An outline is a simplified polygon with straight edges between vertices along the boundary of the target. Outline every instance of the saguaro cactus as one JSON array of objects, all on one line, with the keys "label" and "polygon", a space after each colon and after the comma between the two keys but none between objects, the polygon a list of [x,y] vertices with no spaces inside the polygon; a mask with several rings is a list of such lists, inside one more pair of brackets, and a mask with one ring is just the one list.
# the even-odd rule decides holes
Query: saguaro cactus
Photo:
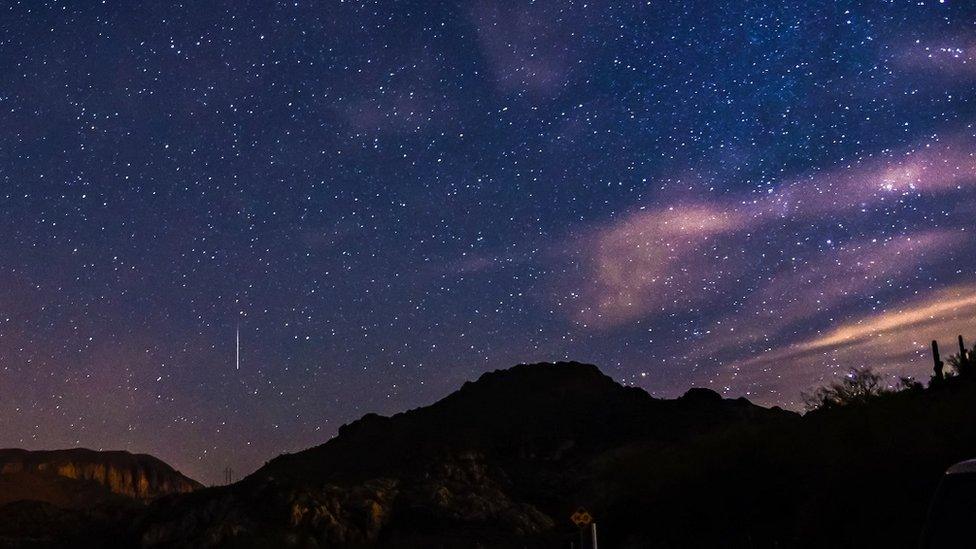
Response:
[{"label": "saguaro cactus", "polygon": [[958,367],[960,375],[966,375],[970,373],[972,356],[968,352],[964,344],[963,335],[958,335],[959,352]]},{"label": "saguaro cactus", "polygon": [[932,344],[932,349],[934,361],[934,369],[935,375],[934,379],[937,381],[941,381],[945,378],[943,374],[944,364],[940,358],[939,350],[937,341],[933,339]]}]

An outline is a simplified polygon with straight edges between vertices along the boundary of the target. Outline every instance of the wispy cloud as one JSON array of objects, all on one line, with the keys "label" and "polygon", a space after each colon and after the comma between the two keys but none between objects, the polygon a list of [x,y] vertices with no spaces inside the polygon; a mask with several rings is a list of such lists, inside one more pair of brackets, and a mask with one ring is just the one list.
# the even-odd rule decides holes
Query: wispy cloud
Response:
[{"label": "wispy cloud", "polygon": [[688,289],[698,284],[705,284],[713,258],[702,252],[702,247],[715,237],[740,230],[749,225],[749,219],[734,210],[702,204],[685,204],[647,211],[641,211],[602,231],[583,247],[591,255],[587,258],[592,266],[591,280],[584,287],[584,307],[574,313],[580,321],[590,324],[617,324],[638,318],[653,310],[663,310],[689,301]]},{"label": "wispy cloud", "polygon": [[[568,312],[573,319],[588,326],[613,327],[655,314],[663,314],[705,301],[725,287],[756,271],[763,258],[744,252],[761,232],[763,242],[787,242],[799,231],[838,216],[850,216],[869,209],[894,207],[901,201],[942,195],[971,187],[976,181],[976,160],[966,140],[933,140],[904,151],[841,166],[793,180],[765,196],[692,203],[677,203],[636,211],[609,225],[599,227],[568,246],[581,251],[585,272],[574,291],[579,295]],[[852,253],[869,255],[873,252],[862,241]],[[902,234],[909,236],[926,229],[905,229]],[[916,236],[921,241],[933,238],[931,233]],[[911,239],[901,243],[911,245]]]},{"label": "wispy cloud", "polygon": [[951,251],[970,240],[964,232],[950,230],[929,230],[882,240],[866,237],[850,241],[802,263],[793,263],[777,272],[747,297],[737,310],[713,322],[709,331],[710,336],[694,357],[733,356],[751,352],[751,344],[765,344],[801,333],[801,326],[819,320],[835,318],[838,310],[845,306],[867,301],[871,295],[888,290],[925,268],[944,260]]},{"label": "wispy cloud", "polygon": [[902,49],[896,60],[903,66],[912,70],[934,73],[939,73],[955,77],[976,77],[976,37],[959,35],[936,41],[928,41],[918,40]]},{"label": "wispy cloud", "polygon": [[579,42],[579,37],[572,32],[566,19],[554,20],[552,14],[555,4],[546,1],[530,3],[520,2],[479,1],[472,4],[470,11],[471,19],[476,29],[478,40],[499,90],[505,93],[527,92],[531,94],[548,95],[565,84],[572,68],[573,58],[570,52],[571,45]]},{"label": "wispy cloud", "polygon": [[[726,383],[739,385],[738,390],[760,383],[773,393],[794,392],[796,387],[810,386],[849,367],[869,365],[891,375],[914,374],[926,371],[931,359],[929,347],[931,339],[941,339],[947,352],[954,352],[954,335],[959,334],[972,334],[976,324],[976,284],[962,284],[939,290],[935,290],[907,300],[895,306],[844,321],[830,330],[756,356],[732,362],[726,366]],[[783,373],[774,379],[768,374],[775,369]]]},{"label": "wispy cloud", "polygon": [[804,353],[814,351],[861,344],[881,335],[899,332],[916,331],[920,328],[942,323],[948,318],[954,320],[959,318],[960,309],[976,311],[976,288],[964,287],[945,292],[936,292],[921,303],[914,303],[906,310],[887,311],[881,314],[860,319],[853,323],[841,326],[816,339],[796,345],[795,348]]}]

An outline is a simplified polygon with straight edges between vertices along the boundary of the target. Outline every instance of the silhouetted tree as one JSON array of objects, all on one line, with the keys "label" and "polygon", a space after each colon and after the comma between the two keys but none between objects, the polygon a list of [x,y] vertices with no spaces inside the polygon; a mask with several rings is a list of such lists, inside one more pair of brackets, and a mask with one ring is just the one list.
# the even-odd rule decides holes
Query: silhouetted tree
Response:
[{"label": "silhouetted tree", "polygon": [[959,354],[954,354],[947,357],[946,362],[953,370],[957,375],[961,374],[966,368],[963,360]]},{"label": "silhouetted tree", "polygon": [[911,376],[904,376],[899,378],[899,381],[896,388],[897,391],[920,391],[924,390],[924,384]]},{"label": "silhouetted tree", "polygon": [[[870,366],[861,368],[851,368],[848,374],[840,379],[818,388],[811,393],[806,393],[802,395],[807,410],[825,409],[867,402],[876,397],[893,391],[885,386],[880,375],[876,374]],[[902,385],[908,387],[903,380]]]}]

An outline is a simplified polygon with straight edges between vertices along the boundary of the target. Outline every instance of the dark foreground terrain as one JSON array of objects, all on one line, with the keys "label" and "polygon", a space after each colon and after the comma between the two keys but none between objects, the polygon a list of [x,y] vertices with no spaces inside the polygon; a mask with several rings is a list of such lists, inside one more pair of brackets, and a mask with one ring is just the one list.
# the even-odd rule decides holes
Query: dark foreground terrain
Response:
[{"label": "dark foreground terrain", "polygon": [[[370,415],[342,428],[337,437],[320,446],[277,458],[233,486],[202,489],[173,485],[142,495],[110,490],[113,497],[89,496],[90,504],[59,500],[10,502],[0,507],[0,539],[9,546],[190,547],[568,547],[576,532],[568,516],[583,505],[597,518],[603,547],[915,547],[934,488],[947,465],[976,455],[976,384],[955,378],[928,390],[917,387],[857,404],[801,415],[753,405],[744,399],[725,400],[710,390],[694,389],[675,401],[654,399],[642,390],[618,385],[592,365],[562,363],[526,365],[487,374],[433,405],[389,417]],[[4,470],[0,486],[18,480]]]}]

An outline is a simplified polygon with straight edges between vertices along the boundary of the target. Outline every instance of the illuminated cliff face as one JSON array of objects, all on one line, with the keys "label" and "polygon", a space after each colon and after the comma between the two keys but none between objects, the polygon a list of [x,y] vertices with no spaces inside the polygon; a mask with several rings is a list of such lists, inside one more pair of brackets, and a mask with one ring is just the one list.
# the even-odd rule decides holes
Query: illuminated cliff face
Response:
[{"label": "illuminated cliff face", "polygon": [[0,450],[0,475],[15,476],[60,477],[96,483],[114,494],[146,501],[168,494],[190,492],[202,486],[198,483],[176,471],[165,463],[151,456],[132,454],[125,452],[98,452],[82,449],[33,452],[15,449],[11,450]]}]

